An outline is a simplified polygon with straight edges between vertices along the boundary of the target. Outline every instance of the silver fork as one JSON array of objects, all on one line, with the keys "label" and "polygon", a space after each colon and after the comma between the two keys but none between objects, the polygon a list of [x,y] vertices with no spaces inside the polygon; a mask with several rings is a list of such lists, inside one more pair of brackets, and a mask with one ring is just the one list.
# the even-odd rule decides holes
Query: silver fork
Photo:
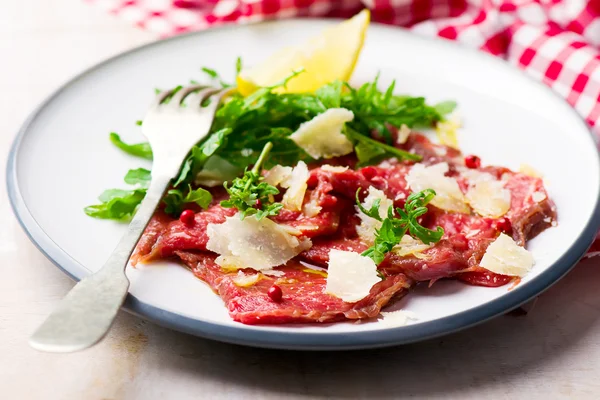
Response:
[{"label": "silver fork", "polygon": [[[216,110],[222,98],[229,91],[196,85],[183,88],[173,94],[174,90],[163,92],[158,95],[143,120],[142,131],[150,143],[153,153],[152,179],[145,197],[130,224],[128,230],[102,268],[95,273],[81,280],[66,296],[54,311],[34,333],[29,342],[35,349],[52,352],[71,352],[85,349],[99,342],[109,330],[128,292],[129,282],[125,274],[125,268],[132,253],[144,230],[170,184],[171,179],[177,174],[190,149],[209,133]],[[211,102],[207,106],[202,107],[203,102],[210,98]],[[170,101],[165,105],[165,100],[172,95]],[[186,107],[180,107],[185,98]]]}]

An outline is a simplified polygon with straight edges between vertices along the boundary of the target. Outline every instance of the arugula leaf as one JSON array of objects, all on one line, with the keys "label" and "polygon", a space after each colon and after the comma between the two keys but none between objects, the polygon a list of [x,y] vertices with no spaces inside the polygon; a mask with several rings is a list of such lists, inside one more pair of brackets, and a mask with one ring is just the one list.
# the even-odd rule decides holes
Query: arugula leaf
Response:
[{"label": "arugula leaf", "polygon": [[181,183],[193,180],[194,177],[206,162],[210,156],[212,156],[222,143],[225,136],[232,132],[230,128],[224,128],[210,135],[203,143],[193,148],[190,155],[184,163],[178,176],[174,184],[175,187],[179,186]]},{"label": "arugula leaf", "polygon": [[[229,190],[238,190],[239,197],[231,196],[229,200],[234,208],[238,206],[262,217],[279,213],[280,205],[272,204],[273,188],[261,181],[259,169],[254,174],[244,169],[253,164],[269,168],[275,164],[294,165],[301,160],[308,163],[315,161],[288,137],[302,124],[330,108],[342,107],[352,111],[355,116],[354,120],[346,124],[345,133],[353,143],[360,166],[374,163],[386,157],[418,161],[421,157],[396,148],[392,145],[390,127],[412,126],[432,126],[454,108],[455,102],[444,102],[430,107],[423,98],[393,94],[397,83],[393,82],[383,92],[378,89],[378,75],[372,82],[368,82],[357,88],[351,87],[347,82],[335,81],[321,87],[314,93],[281,93],[281,88],[303,71],[295,71],[281,81],[268,87],[259,88],[246,98],[233,90],[218,108],[209,134],[204,141],[193,148],[174,181],[174,187],[166,195],[164,201],[170,212],[176,214],[189,198],[194,180],[200,176],[203,183],[210,186],[232,179],[245,171],[240,180],[246,180],[241,188],[237,186],[235,178]],[[116,197],[117,209],[123,203],[132,204],[143,195],[149,172],[129,172],[125,182],[140,185],[138,189],[122,192]],[[126,144],[115,132],[109,137],[113,143],[127,153],[152,160],[152,152],[148,143]],[[120,218],[130,214],[110,211],[114,205],[108,205],[108,201],[103,201],[102,210],[88,209],[91,214],[103,215],[107,218]],[[228,86],[215,70],[204,67],[203,71],[212,79],[221,81],[222,86]],[[268,160],[264,156],[259,164],[258,155],[262,154],[267,143],[271,143]],[[257,210],[255,200],[259,199],[267,205]],[[236,75],[242,68],[241,58],[236,61]],[[425,231],[419,231],[417,226],[412,226],[413,230],[425,236]],[[253,197],[243,198],[244,194],[257,197],[252,204]],[[249,181],[250,193],[246,193],[245,188]]]},{"label": "arugula leaf", "polygon": [[375,162],[382,156],[386,155],[413,161],[420,161],[422,157],[420,155],[408,152],[383,143],[377,141],[369,137],[360,134],[353,129],[346,126],[346,133],[348,137],[356,141],[355,150],[359,161],[359,165],[362,166]]},{"label": "arugula leaf", "polygon": [[[140,204],[144,197],[151,178],[150,171],[142,168],[133,170],[129,170],[124,180],[129,184],[139,184],[140,188],[132,190],[112,189],[104,191],[99,197],[100,204],[88,206],[84,210],[87,215],[98,218],[122,220],[129,218],[134,215],[138,205]],[[189,184],[186,192],[179,189],[173,189],[169,190],[163,199],[165,206],[165,212],[170,214],[177,215],[182,211],[183,207],[186,203],[194,203],[206,209],[212,200],[212,194],[203,188],[193,189]]]},{"label": "arugula leaf", "polygon": [[202,67],[201,70],[209,76],[211,80],[219,82],[220,83],[221,87],[225,88],[233,86],[232,84],[228,83],[223,80],[218,72],[213,69],[208,68],[206,67]]},{"label": "arugula leaf", "polygon": [[343,85],[341,81],[337,80],[329,84],[324,85],[315,92],[317,99],[327,108],[338,108],[341,106],[342,96],[342,91]]},{"label": "arugula leaf", "polygon": [[104,191],[99,197],[99,200],[103,203],[89,206],[84,209],[84,210],[87,215],[97,218],[106,219],[112,219],[121,220],[132,216],[138,206],[144,198],[146,191],[145,189],[126,190],[114,189]]},{"label": "arugula leaf", "polygon": [[165,206],[165,212],[171,214],[180,214],[185,203],[194,203],[205,209],[206,209],[212,200],[212,195],[207,190],[200,188],[193,190],[189,184],[187,194],[184,194],[181,190],[173,189],[168,190],[166,195],[163,199]]},{"label": "arugula leaf", "polygon": [[348,124],[359,132],[369,135],[371,131],[375,131],[390,145],[392,138],[391,133],[387,127],[388,124],[397,128],[404,124],[411,128],[417,126],[428,127],[433,126],[435,122],[443,119],[442,115],[433,107],[426,104],[425,98],[393,95],[395,85],[394,80],[384,93],[377,89],[379,75],[377,75],[373,82],[367,82],[357,89],[344,82],[347,92],[342,96],[341,107],[352,110],[355,116],[354,120]]},{"label": "arugula leaf", "polygon": [[152,151],[150,145],[146,142],[135,144],[128,144],[122,141],[120,137],[117,133],[113,132],[109,136],[112,143],[117,147],[127,153],[136,156],[147,159],[152,160]]},{"label": "arugula leaf", "polygon": [[254,215],[259,220],[265,217],[277,215],[284,205],[273,202],[273,196],[279,194],[279,190],[275,187],[265,182],[262,182],[263,178],[260,173],[262,166],[272,147],[272,143],[268,142],[263,149],[257,161],[252,170],[246,170],[242,178],[235,178],[229,188],[226,182],[224,186],[230,197],[219,204],[226,208],[237,208],[240,214],[242,220],[247,216]]},{"label": "arugula leaf", "polygon": [[402,217],[407,219],[408,228],[411,236],[416,237],[426,244],[435,243],[441,239],[444,233],[444,229],[438,226],[435,230],[431,230],[424,227],[418,223],[417,218],[425,214],[428,210],[426,206],[436,195],[435,191],[431,189],[427,189],[422,191],[414,193],[408,196],[404,210],[397,208],[396,210]]},{"label": "arugula leaf", "polygon": [[206,67],[202,67],[201,70],[214,79],[218,79],[219,78],[219,74],[214,70]]},{"label": "arugula leaf", "polygon": [[142,168],[135,169],[129,170],[123,180],[128,184],[133,185],[137,184],[144,188],[147,188],[150,182],[151,178],[151,173],[149,170]]},{"label": "arugula leaf", "polygon": [[434,107],[437,112],[441,115],[444,116],[454,111],[458,104],[454,101],[446,101],[436,104]]},{"label": "arugula leaf", "polygon": [[370,258],[378,265],[383,261],[387,253],[391,251],[395,246],[399,244],[405,234],[409,233],[411,236],[420,240],[426,244],[437,242],[442,238],[444,231],[439,225],[434,231],[419,225],[418,218],[428,211],[426,206],[435,196],[435,191],[428,189],[414,193],[408,196],[404,209],[396,208],[397,217],[395,216],[393,207],[389,207],[387,217],[382,219],[379,213],[380,200],[376,199],[370,209],[365,209],[361,203],[358,196],[360,192],[360,188],[356,194],[356,201],[360,211],[370,217],[382,222],[381,227],[375,231],[375,240],[373,245],[361,254]]}]

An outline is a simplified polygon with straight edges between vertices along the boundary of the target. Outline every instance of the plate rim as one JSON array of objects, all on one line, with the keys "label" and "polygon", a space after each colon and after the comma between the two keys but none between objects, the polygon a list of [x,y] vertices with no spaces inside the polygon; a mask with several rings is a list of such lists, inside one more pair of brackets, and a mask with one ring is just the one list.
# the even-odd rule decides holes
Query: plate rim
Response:
[{"label": "plate rim", "polygon": [[[468,310],[434,320],[417,324],[372,331],[344,332],[319,332],[254,330],[197,319],[145,303],[128,293],[123,309],[131,314],[175,330],[214,340],[257,347],[294,350],[343,350],[376,348],[416,342],[448,334],[477,325],[516,308],[550,288],[573,268],[592,244],[600,225],[600,197],[598,197],[590,218],[574,243],[544,271],[527,284],[500,297]],[[13,142],[8,155],[6,173],[7,192],[13,212],[25,233],[40,252],[68,276],[77,281],[87,269],[56,244],[37,222],[28,209],[19,188],[17,176],[17,161],[22,141],[39,113],[64,91],[81,78],[122,57],[165,43],[220,30],[245,30],[247,25],[227,25],[204,31],[192,32],[144,44],[119,53],[86,69],[61,85],[35,108],[21,126]],[[556,100],[568,105],[566,101],[547,87],[502,60],[483,52],[465,47],[455,42],[444,41],[444,46],[453,46],[457,52],[467,52],[497,64],[499,68],[509,69],[526,77],[530,83],[542,88]],[[438,42],[444,39],[423,37],[396,27],[371,22],[371,27],[391,31],[397,35],[403,35],[427,42]],[[310,18],[295,18],[263,22],[259,25],[281,25],[289,22],[333,24],[340,19]],[[582,117],[569,105],[570,112],[576,115],[597,148],[597,138]],[[600,154],[596,154],[596,164],[600,172]]]}]

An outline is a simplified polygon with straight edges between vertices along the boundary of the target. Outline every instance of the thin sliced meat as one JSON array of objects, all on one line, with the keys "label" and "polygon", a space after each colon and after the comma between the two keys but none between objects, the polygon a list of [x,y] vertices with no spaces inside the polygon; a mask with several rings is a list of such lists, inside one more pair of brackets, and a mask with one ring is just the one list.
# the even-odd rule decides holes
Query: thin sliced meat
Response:
[{"label": "thin sliced meat", "polygon": [[421,164],[432,165],[441,162],[462,162],[462,153],[458,150],[448,146],[432,143],[425,135],[417,133],[411,133],[405,143],[401,145],[396,144],[396,147],[410,152],[422,156]]},{"label": "thin sliced meat", "polygon": [[[216,199],[209,209],[196,213],[194,226],[188,226],[159,212],[152,219],[133,257],[134,262],[176,256],[223,299],[233,319],[246,324],[271,324],[313,322],[328,322],[373,317],[393,298],[404,296],[413,284],[420,281],[432,283],[439,279],[451,278],[479,286],[501,286],[514,281],[514,277],[496,274],[480,267],[479,263],[490,243],[505,229],[521,245],[555,222],[556,214],[554,205],[548,197],[541,180],[500,167],[487,166],[476,170],[490,174],[493,179],[507,182],[504,187],[511,192],[510,208],[504,219],[485,218],[475,214],[448,213],[433,206],[418,221],[430,229],[440,226],[446,231],[441,241],[418,253],[401,256],[391,251],[378,268],[387,278],[373,286],[368,297],[356,303],[347,303],[324,292],[327,279],[299,262],[303,260],[327,268],[330,250],[336,249],[361,253],[369,247],[357,237],[356,226],[361,222],[355,207],[356,192],[362,200],[371,186],[383,191],[396,207],[402,207],[411,191],[405,177],[415,163],[390,159],[377,165],[338,171],[316,165],[311,166],[302,212],[285,210],[271,219],[278,223],[294,227],[311,239],[313,246],[277,269],[284,274],[278,277],[261,274],[261,279],[247,288],[235,285],[236,271],[225,271],[215,263],[216,254],[206,251],[208,223],[223,223],[226,217],[235,214],[236,210],[220,208]],[[462,154],[458,150],[431,143],[425,136],[413,133],[400,148],[423,156],[422,164],[431,165],[446,161],[450,167],[447,176],[456,178],[463,193],[468,192],[471,182],[465,168]],[[266,292],[275,283],[283,290],[283,302],[273,302]],[[353,157],[327,160],[330,165],[348,164],[354,167],[356,161]],[[211,189],[215,197],[224,196],[223,189]],[[258,274],[251,270],[244,270],[245,274]],[[282,193],[274,199],[281,200]]]},{"label": "thin sliced meat", "polygon": [[480,267],[476,267],[471,271],[465,272],[458,275],[455,277],[458,279],[469,284],[477,286],[494,287],[498,287],[503,286],[515,280],[515,277],[511,276],[503,275],[492,272]]},{"label": "thin sliced meat", "polygon": [[[418,256],[413,255],[401,256],[394,253],[389,253],[379,267],[388,274],[402,273],[417,281],[429,281],[452,277],[478,265],[488,245],[498,234],[493,221],[489,219],[461,214],[449,214],[436,210],[429,213],[427,224],[432,228],[436,226],[442,226],[445,231],[444,238],[434,246],[421,252]],[[330,250],[335,249],[363,253],[369,246],[363,243],[355,234],[343,235],[344,223],[340,228],[340,233],[333,237],[324,237],[313,241],[313,246],[299,255],[305,260],[319,266],[327,266]],[[352,220],[347,220],[346,224],[355,224]]]},{"label": "thin sliced meat", "polygon": [[[138,246],[133,257],[137,262],[146,262],[162,258],[166,258],[172,256],[176,250],[206,250],[206,245],[208,241],[207,226],[212,223],[219,224],[225,222],[226,217],[234,215],[238,210],[228,208],[224,208],[217,204],[203,211],[195,213],[194,224],[187,225],[177,219],[172,221],[165,226],[162,217],[160,221],[152,222],[149,226],[151,229],[148,239],[144,239],[144,243],[143,247]],[[153,233],[161,227],[159,234]]]},{"label": "thin sliced meat", "polygon": [[[295,261],[278,268],[285,275],[278,277],[264,275],[257,283],[248,287],[238,287],[233,280],[238,274],[234,272],[224,272],[214,261],[214,256],[207,253],[194,253],[178,251],[176,253],[194,274],[207,283],[224,301],[232,318],[236,321],[248,324],[277,324],[288,323],[329,322],[374,317],[378,315],[381,309],[393,298],[399,298],[407,293],[413,282],[402,274],[390,276],[373,286],[369,295],[358,303],[347,303],[333,296],[324,293],[327,278]],[[266,293],[274,283],[282,289],[283,297],[281,302],[273,302]],[[251,270],[246,271],[250,274],[256,273]]]},{"label": "thin sliced meat", "polygon": [[512,173],[508,181],[505,186],[511,193],[511,208],[506,216],[511,221],[513,230],[512,234],[513,238],[519,245],[524,246],[526,241],[531,239],[550,226],[556,221],[556,208],[554,204],[550,199],[544,187],[542,179],[533,177],[518,173]]},{"label": "thin sliced meat", "polygon": [[161,235],[165,232],[172,220],[172,218],[161,210],[157,210],[148,224],[141,238],[136,247],[135,251],[130,260],[133,266],[139,262],[143,262],[146,256],[151,253],[154,246]]}]

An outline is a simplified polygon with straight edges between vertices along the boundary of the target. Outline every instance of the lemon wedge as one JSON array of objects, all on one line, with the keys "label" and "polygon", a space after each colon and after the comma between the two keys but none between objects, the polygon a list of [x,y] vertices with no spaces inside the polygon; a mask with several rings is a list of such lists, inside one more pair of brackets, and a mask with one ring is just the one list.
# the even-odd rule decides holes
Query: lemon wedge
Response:
[{"label": "lemon wedge", "polygon": [[337,79],[342,80],[348,80],[352,73],[363,45],[370,18],[369,10],[363,10],[352,18],[327,29],[320,35],[311,39],[300,45],[281,49],[263,62],[251,68],[241,71],[237,78],[238,91],[245,96],[249,95],[259,87],[272,85],[287,77],[294,71],[304,69],[302,73],[290,81],[285,89],[281,88],[274,91],[281,93],[289,93],[312,92],[324,85]]}]

